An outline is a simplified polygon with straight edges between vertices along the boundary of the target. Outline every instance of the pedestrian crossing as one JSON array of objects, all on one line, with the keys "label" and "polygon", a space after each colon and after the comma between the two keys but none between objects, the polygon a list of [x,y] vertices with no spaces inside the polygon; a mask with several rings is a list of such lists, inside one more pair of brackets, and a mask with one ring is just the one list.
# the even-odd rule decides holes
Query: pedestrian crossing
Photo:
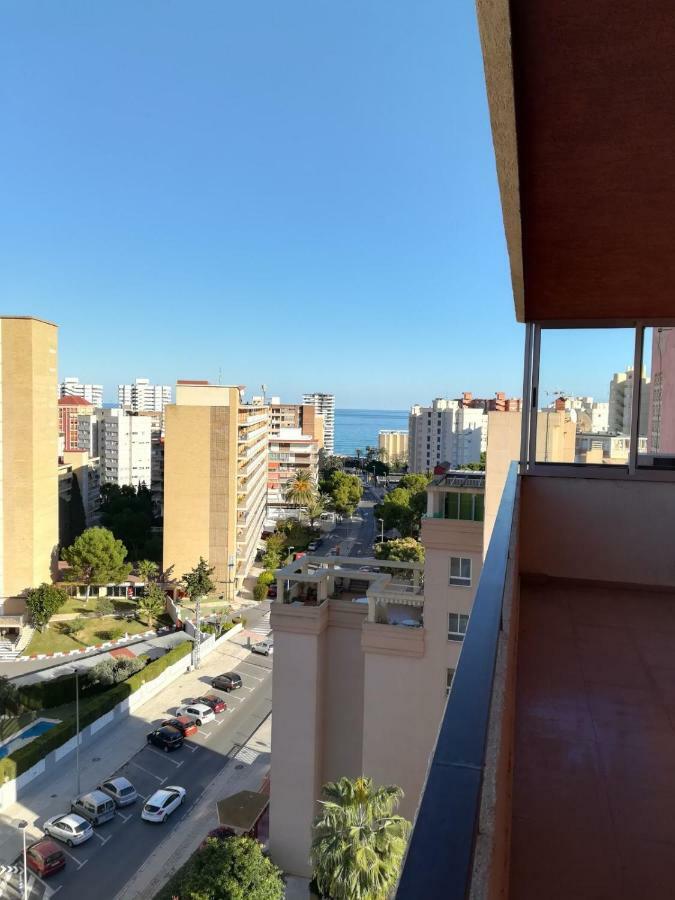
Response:
[{"label": "pedestrian crossing", "polygon": [[246,630],[251,633],[263,637],[268,636],[271,630],[270,617],[270,613],[268,610],[261,618],[257,624],[252,626],[247,626]]}]

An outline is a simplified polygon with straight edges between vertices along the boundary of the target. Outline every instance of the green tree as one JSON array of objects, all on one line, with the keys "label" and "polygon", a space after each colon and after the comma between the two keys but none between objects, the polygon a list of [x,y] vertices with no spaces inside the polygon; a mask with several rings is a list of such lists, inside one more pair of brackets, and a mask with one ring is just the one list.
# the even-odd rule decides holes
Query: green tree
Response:
[{"label": "green tree", "polygon": [[267,569],[276,569],[280,567],[282,558],[286,545],[286,541],[283,535],[278,533],[274,533],[267,538],[266,542],[266,548],[263,554],[262,559],[263,566]]},{"label": "green tree", "polygon": [[115,606],[112,598],[108,596],[97,598],[96,605],[96,610],[100,616],[105,616],[113,614],[115,610]]},{"label": "green tree", "polygon": [[317,491],[316,486],[308,471],[296,470],[285,491],[285,500],[295,506],[302,507],[307,506],[311,501],[315,499]]},{"label": "green tree", "polygon": [[81,617],[74,619],[65,621],[60,624],[60,629],[63,634],[69,635],[74,637],[76,635],[85,628],[88,623],[86,619]]},{"label": "green tree", "polygon": [[151,491],[143,484],[136,488],[131,485],[104,484],[101,489],[101,523],[111,530],[116,538],[120,539],[127,548],[132,559],[138,559],[144,556],[151,556],[154,545],[151,540],[154,517]]},{"label": "green tree", "polygon": [[426,509],[427,501],[426,491],[430,480],[428,476],[420,474],[411,474],[403,477],[396,488],[385,495],[383,501],[375,507],[375,516],[383,519],[385,531],[396,528],[402,536],[409,537],[419,532],[422,516]]},{"label": "green tree", "polygon": [[406,562],[418,562],[423,563],[425,558],[425,551],[422,543],[411,537],[406,537],[382,543],[375,544],[375,558],[382,560],[392,560]]},{"label": "green tree", "polygon": [[97,526],[88,529],[77,538],[72,545],[63,551],[63,559],[70,565],[66,576],[67,580],[85,584],[86,588],[85,602],[88,602],[91,586],[98,586],[110,583],[119,583],[125,581],[131,570],[131,565],[125,562],[127,551],[123,543],[115,538],[111,531],[103,527]]},{"label": "green tree", "polygon": [[193,857],[191,861],[166,887],[158,896],[157,900],[167,900],[178,897],[184,900],[283,900],[284,886],[280,870],[264,855],[261,845],[254,839],[247,837],[232,837],[226,840],[209,839]]},{"label": "green tree", "polygon": [[16,686],[5,675],[0,675],[0,716],[12,716],[17,715],[21,712],[22,706]]},{"label": "green tree", "polygon": [[139,576],[143,581],[146,586],[150,583],[157,580],[159,573],[159,566],[153,560],[143,559],[137,563],[137,569]]},{"label": "green tree", "polygon": [[479,471],[485,471],[486,467],[486,452],[481,452],[479,462],[474,462],[458,467],[462,470]]},{"label": "green tree", "polygon": [[398,876],[411,824],[394,812],[404,793],[398,786],[374,787],[371,779],[362,777],[353,780],[343,777],[337,782],[325,784],[323,790],[322,810],[314,822],[311,854],[315,881],[322,894],[332,900],[386,900],[390,895]]},{"label": "green tree", "polygon": [[215,572],[215,567],[210,567],[204,558],[200,557],[199,561],[196,567],[189,572],[184,574],[182,580],[186,587],[186,592],[193,602],[198,598],[205,597],[211,592],[215,590],[215,585],[210,576]]},{"label": "green tree", "polygon": [[344,516],[352,516],[362,496],[363,486],[360,478],[355,475],[351,475],[335,470],[325,482],[325,489],[331,499],[331,503],[335,511]]},{"label": "green tree", "polygon": [[149,627],[152,628],[154,622],[165,612],[166,606],[166,596],[164,591],[155,583],[150,583],[146,588],[143,596],[138,600],[137,607],[138,612],[144,616]]},{"label": "green tree", "polygon": [[26,597],[26,605],[30,613],[32,624],[42,632],[54,614],[63,606],[67,599],[67,595],[63,589],[43,582],[40,586],[29,591]]},{"label": "green tree", "polygon": [[326,502],[322,495],[317,495],[306,505],[306,511],[311,527],[314,527],[315,523],[326,509]]}]

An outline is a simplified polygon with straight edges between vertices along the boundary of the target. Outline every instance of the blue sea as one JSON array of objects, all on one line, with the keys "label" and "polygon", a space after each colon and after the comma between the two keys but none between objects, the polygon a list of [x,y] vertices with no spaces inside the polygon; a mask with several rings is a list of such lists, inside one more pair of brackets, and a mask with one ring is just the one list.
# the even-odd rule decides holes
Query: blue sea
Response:
[{"label": "blue sea", "polygon": [[386,410],[346,409],[335,409],[335,454],[353,455],[358,447],[364,451],[367,446],[378,447],[378,431],[383,430],[408,430],[408,411]]}]

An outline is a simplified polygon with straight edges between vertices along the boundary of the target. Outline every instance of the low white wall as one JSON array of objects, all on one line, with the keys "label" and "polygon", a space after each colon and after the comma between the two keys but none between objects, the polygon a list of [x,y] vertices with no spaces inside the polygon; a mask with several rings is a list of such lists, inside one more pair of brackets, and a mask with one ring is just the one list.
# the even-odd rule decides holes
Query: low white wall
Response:
[{"label": "low white wall", "polygon": [[[103,730],[113,723],[118,723],[160,692],[181,675],[188,671],[191,664],[191,656],[188,654],[169,667],[157,677],[148,682],[109,711],[82,729],[80,733],[80,746],[86,746]],[[24,789],[40,775],[53,771],[57,764],[76,748],[76,738],[75,736],[51,752],[30,769],[23,773],[16,779],[4,783],[0,788],[0,810],[17,801]],[[216,648],[239,633],[243,626],[239,624],[216,640],[212,635],[202,643],[201,655],[202,661]]]}]

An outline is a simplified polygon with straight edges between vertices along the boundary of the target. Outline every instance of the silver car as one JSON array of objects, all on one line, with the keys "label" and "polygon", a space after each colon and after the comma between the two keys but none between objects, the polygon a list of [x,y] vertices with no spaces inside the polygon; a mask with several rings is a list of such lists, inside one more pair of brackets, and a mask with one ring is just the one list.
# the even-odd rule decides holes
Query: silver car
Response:
[{"label": "silver car", "polygon": [[259,654],[269,656],[273,654],[273,640],[263,640],[256,643],[251,647],[251,652]]},{"label": "silver car", "polygon": [[109,779],[98,786],[98,790],[104,793],[113,799],[117,807],[123,807],[131,804],[135,802],[137,798],[137,791],[128,779],[120,776]]},{"label": "silver car", "polygon": [[43,830],[46,834],[63,842],[70,846],[79,845],[90,839],[93,835],[93,827],[87,820],[76,814],[71,813],[63,815],[56,816],[46,820],[43,826]]}]

